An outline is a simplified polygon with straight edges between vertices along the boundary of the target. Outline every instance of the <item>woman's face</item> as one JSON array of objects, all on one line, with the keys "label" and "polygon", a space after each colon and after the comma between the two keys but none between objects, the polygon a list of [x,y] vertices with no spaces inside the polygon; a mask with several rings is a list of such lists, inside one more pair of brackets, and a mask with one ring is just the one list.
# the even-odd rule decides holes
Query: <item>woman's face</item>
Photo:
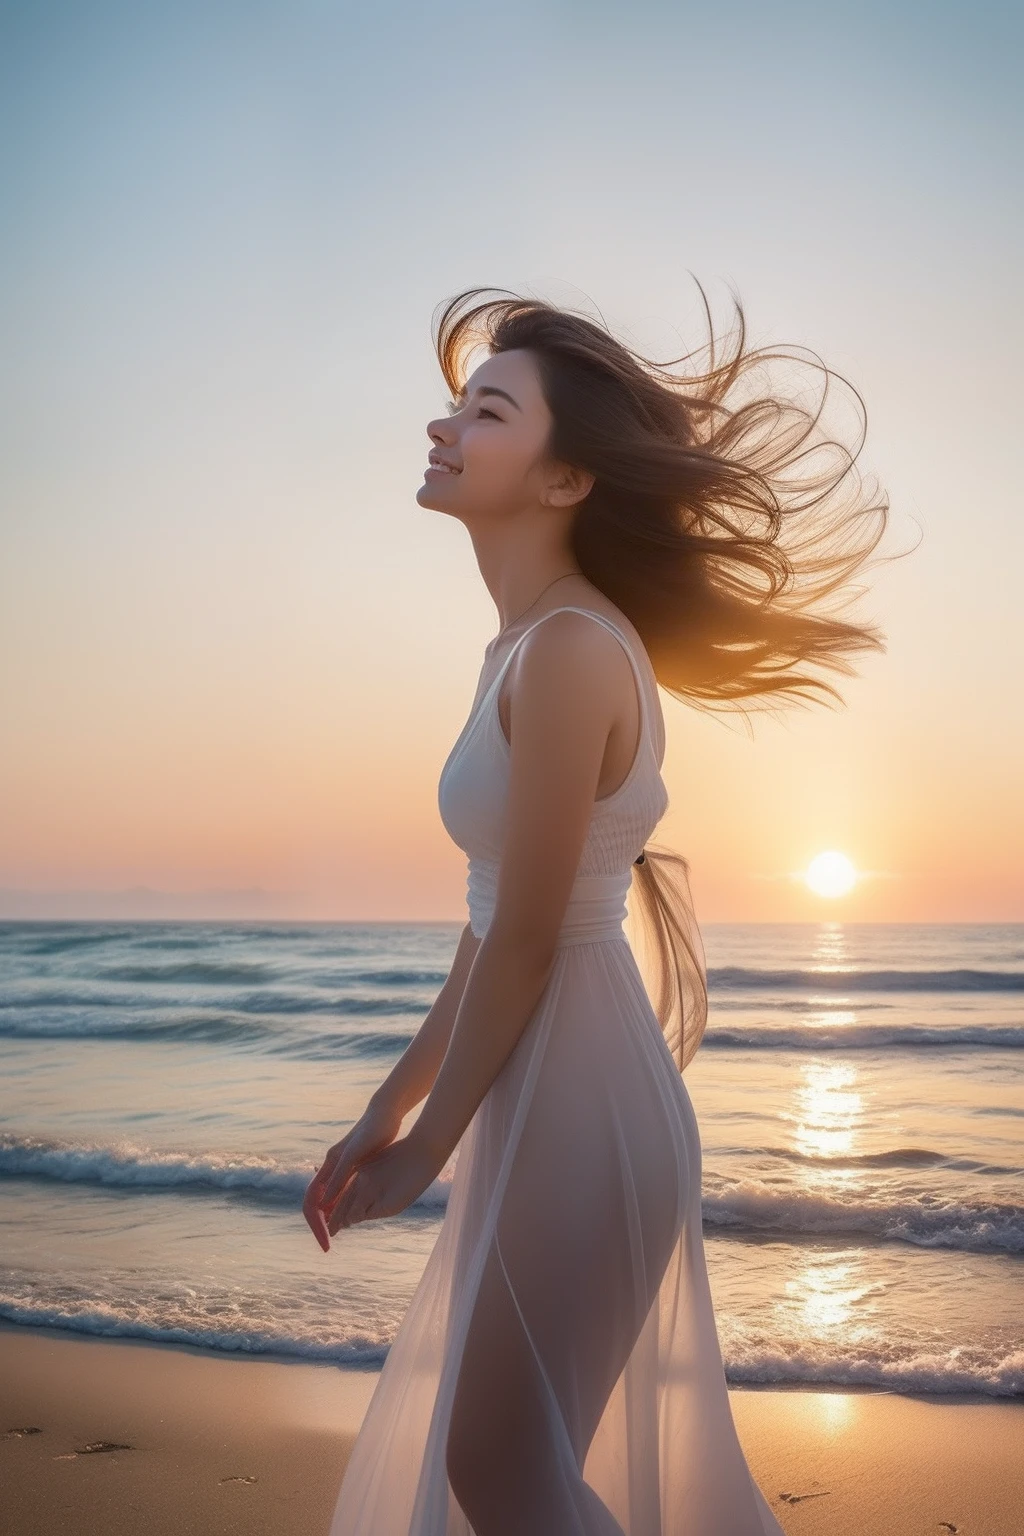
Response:
[{"label": "woman's face", "polygon": [[486,358],[467,379],[463,394],[454,403],[454,412],[428,423],[427,432],[432,441],[430,461],[416,499],[420,506],[448,512],[463,519],[506,516],[546,502],[554,468],[547,460],[546,449],[553,423],[551,413],[544,399],[535,358],[528,350],[520,349],[499,353]]}]

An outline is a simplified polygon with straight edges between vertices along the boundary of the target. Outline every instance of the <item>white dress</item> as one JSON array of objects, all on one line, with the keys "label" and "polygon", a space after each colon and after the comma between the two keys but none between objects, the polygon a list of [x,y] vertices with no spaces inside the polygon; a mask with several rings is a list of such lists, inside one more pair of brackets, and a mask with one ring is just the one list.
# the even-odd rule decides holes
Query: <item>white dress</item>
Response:
[{"label": "white dress", "polygon": [[[507,1514],[493,1527],[536,1536],[785,1536],[746,1464],[732,1417],[709,1288],[702,1234],[700,1138],[688,1091],[661,1030],[624,926],[633,862],[665,813],[669,798],[660,772],[666,737],[656,677],[638,634],[588,609],[566,606],[608,627],[626,648],[639,687],[641,742],[625,781],[595,805],[551,974],[519,1041],[480,1104],[457,1149],[452,1187],[441,1230],[384,1365],[345,1472],[330,1536],[477,1536],[449,1481],[447,1441],[454,1420],[462,1453]],[[441,821],[468,858],[468,913],[474,934],[483,936],[493,911],[511,755],[496,709],[499,687],[516,648],[535,625],[488,645],[473,707],[440,775]]]}]

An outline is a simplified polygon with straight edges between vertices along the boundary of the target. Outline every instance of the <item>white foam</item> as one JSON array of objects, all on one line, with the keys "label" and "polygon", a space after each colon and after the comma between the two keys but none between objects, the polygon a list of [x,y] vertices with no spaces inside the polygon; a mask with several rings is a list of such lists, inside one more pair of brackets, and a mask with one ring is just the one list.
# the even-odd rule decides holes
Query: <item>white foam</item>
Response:
[{"label": "white foam", "polygon": [[[62,1182],[85,1183],[122,1189],[188,1188],[248,1193],[269,1201],[300,1205],[315,1168],[301,1168],[267,1157],[205,1152],[197,1154],[141,1147],[124,1139],[108,1145],[79,1143],[0,1132],[0,1176],[38,1176]],[[416,1201],[414,1207],[425,1211],[443,1209],[447,1201],[450,1176],[447,1170]]]}]

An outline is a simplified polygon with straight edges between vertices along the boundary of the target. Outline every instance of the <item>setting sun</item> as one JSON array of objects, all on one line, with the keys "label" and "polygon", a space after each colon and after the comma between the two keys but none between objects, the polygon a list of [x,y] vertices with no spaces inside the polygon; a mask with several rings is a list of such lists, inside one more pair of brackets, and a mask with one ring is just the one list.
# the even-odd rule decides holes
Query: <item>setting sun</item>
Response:
[{"label": "setting sun", "polygon": [[804,876],[807,886],[817,895],[830,898],[845,895],[852,889],[857,879],[857,873],[850,859],[840,852],[829,850],[819,854],[810,862]]}]

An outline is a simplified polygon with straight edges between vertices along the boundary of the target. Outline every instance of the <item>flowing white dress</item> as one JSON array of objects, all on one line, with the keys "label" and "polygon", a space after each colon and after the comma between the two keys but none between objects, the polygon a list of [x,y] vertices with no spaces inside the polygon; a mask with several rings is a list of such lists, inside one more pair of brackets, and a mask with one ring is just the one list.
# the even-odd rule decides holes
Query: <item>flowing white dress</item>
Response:
[{"label": "flowing white dress", "polygon": [[[451,1193],[441,1230],[384,1365],[344,1475],[330,1536],[477,1536],[449,1481],[447,1448],[454,1417],[462,1456],[473,1458],[496,1498],[522,1515],[502,1528],[550,1536],[785,1536],[746,1464],[732,1417],[709,1287],[702,1233],[700,1137],[688,1091],[662,1032],[624,926],[633,863],[669,805],[661,772],[666,736],[656,678],[645,648],[632,626],[572,605],[549,611],[585,613],[615,633],[631,659],[641,707],[641,744],[620,788],[596,802],[550,977],[516,1046],[480,1104],[457,1149]],[[498,690],[516,648],[535,625],[488,645],[473,707],[440,775],[441,821],[468,858],[468,913],[474,934],[484,935],[494,908],[511,753],[497,713]]]}]

